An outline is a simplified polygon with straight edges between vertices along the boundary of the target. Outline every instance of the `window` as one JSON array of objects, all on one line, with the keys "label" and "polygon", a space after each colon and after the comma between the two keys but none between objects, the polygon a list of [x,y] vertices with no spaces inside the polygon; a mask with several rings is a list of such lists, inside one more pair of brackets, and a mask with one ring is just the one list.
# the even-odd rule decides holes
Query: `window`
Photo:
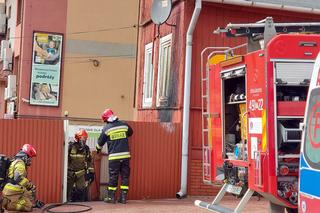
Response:
[{"label": "window", "polygon": [[309,99],[308,108],[306,118],[304,139],[304,143],[303,152],[306,159],[310,166],[315,169],[320,169],[320,101],[319,103],[320,97],[320,88],[316,88],[311,91]]},{"label": "window", "polygon": [[157,93],[157,106],[168,106],[169,89],[170,85],[171,67],[171,54],[172,38],[172,34],[170,34],[160,39],[159,55],[158,68],[158,72]]},{"label": "window", "polygon": [[11,17],[11,6],[9,6],[8,9],[8,14],[7,15],[9,20]]},{"label": "window", "polygon": [[9,27],[7,29],[6,36],[6,40],[9,40],[10,39],[10,35],[11,31]]},{"label": "window", "polygon": [[17,3],[17,25],[18,25],[22,22],[23,4],[23,0],[18,0]]},{"label": "window", "polygon": [[142,107],[150,107],[152,106],[153,88],[153,79],[154,74],[153,70],[152,57],[153,44],[152,42],[146,45],[145,46],[144,66],[144,72],[143,91],[143,102]]}]

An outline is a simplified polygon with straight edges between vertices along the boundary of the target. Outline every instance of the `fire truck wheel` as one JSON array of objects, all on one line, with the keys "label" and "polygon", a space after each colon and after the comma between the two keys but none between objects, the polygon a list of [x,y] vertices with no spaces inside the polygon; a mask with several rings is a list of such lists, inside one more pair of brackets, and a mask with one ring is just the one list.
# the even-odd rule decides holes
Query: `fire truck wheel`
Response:
[{"label": "fire truck wheel", "polygon": [[271,202],[269,202],[269,213],[285,213],[285,207],[275,204]]},{"label": "fire truck wheel", "polygon": [[287,213],[298,213],[298,209],[286,208]]}]

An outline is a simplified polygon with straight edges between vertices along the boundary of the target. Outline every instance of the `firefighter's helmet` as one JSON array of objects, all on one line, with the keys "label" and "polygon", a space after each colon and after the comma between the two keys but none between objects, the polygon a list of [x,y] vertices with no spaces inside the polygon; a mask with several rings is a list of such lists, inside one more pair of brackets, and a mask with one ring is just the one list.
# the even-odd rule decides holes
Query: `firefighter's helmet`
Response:
[{"label": "firefighter's helmet", "polygon": [[78,143],[80,140],[84,142],[87,140],[88,136],[87,132],[83,129],[80,129],[79,131],[75,133],[75,139]]},{"label": "firefighter's helmet", "polygon": [[112,122],[116,120],[117,118],[117,116],[115,116],[112,110],[108,108],[103,111],[105,112],[103,112],[101,117],[104,122]]},{"label": "firefighter's helmet", "polygon": [[23,152],[30,158],[36,157],[36,151],[34,147],[32,145],[28,144],[24,144],[22,147],[21,151]]}]

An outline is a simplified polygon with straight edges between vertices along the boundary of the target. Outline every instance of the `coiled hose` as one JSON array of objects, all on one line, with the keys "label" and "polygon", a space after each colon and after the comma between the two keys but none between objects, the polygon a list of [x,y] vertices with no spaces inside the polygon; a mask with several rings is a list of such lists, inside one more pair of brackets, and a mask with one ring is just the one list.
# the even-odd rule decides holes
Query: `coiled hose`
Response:
[{"label": "coiled hose", "polygon": [[42,210],[42,213],[61,213],[58,211],[54,211],[53,209],[64,206],[72,206],[83,207],[86,208],[81,210],[75,211],[62,211],[60,212],[67,213],[78,213],[87,212],[93,209],[91,208],[93,207],[86,205],[82,204],[70,203],[59,203],[55,204],[52,204],[46,207]]}]

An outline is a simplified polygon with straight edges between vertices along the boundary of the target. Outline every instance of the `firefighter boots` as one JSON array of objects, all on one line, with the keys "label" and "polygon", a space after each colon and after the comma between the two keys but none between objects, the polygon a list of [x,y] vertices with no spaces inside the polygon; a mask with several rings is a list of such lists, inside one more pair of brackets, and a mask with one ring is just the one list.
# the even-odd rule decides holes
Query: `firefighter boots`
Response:
[{"label": "firefighter boots", "polygon": [[118,202],[124,204],[126,204],[127,197],[127,193],[129,193],[125,190],[121,190],[120,196]]},{"label": "firefighter boots", "polygon": [[111,203],[115,203],[116,202],[115,197],[115,191],[111,190],[108,191],[108,195],[104,200],[104,202]]}]

